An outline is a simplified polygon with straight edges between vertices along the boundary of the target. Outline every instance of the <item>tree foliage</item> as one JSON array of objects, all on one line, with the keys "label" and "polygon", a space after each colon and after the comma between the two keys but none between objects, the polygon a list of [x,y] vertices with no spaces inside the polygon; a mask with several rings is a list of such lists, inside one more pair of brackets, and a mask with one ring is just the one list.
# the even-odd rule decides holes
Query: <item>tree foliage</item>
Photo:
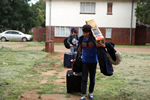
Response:
[{"label": "tree foliage", "polygon": [[9,28],[17,30],[21,30],[22,32],[23,28],[27,33],[34,25],[35,27],[35,21],[34,17],[35,17],[34,11],[33,11],[28,3],[31,0],[0,0],[0,27],[2,27],[5,31],[5,28]]},{"label": "tree foliage", "polygon": [[32,9],[35,11],[36,15],[36,26],[40,26],[45,27],[45,8],[46,4],[42,1],[44,0],[39,0],[36,4],[32,5]]},{"label": "tree foliage", "polygon": [[136,10],[136,14],[137,20],[144,24],[149,24],[150,26],[150,0],[138,0],[138,4]]}]

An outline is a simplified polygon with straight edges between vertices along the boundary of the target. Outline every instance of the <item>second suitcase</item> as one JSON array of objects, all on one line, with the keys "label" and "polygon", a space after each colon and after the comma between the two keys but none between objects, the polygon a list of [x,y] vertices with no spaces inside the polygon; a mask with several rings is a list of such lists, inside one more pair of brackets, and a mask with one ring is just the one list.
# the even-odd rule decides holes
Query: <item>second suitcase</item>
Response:
[{"label": "second suitcase", "polygon": [[73,53],[65,53],[64,56],[64,67],[68,67],[68,68],[72,67],[72,63],[71,60],[74,59]]},{"label": "second suitcase", "polygon": [[78,74],[74,72],[71,71],[73,70],[68,70],[66,76],[66,81],[67,85],[66,83],[67,89],[67,93],[80,92],[81,92],[81,86],[82,76],[82,72],[78,73]]}]

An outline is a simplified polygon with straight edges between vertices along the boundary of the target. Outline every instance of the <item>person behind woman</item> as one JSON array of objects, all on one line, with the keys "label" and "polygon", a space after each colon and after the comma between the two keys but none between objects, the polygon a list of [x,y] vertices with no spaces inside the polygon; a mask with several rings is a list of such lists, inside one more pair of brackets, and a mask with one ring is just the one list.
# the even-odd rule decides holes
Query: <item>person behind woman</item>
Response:
[{"label": "person behind woman", "polygon": [[70,46],[70,53],[71,51],[74,55],[75,57],[77,53],[78,39],[78,34],[77,36],[78,31],[73,27],[71,30],[71,34],[68,39],[67,42]]},{"label": "person behind woman", "polygon": [[94,36],[93,38],[91,31],[91,26],[86,24],[87,25],[85,25],[82,27],[83,35],[84,36],[82,42],[82,44],[78,43],[79,46],[78,51],[78,55],[80,55],[82,51],[82,77],[81,90],[82,96],[80,100],[86,100],[85,96],[86,96],[87,85],[88,77],[88,72],[90,76],[89,92],[88,96],[90,100],[93,100],[94,98],[92,92],[93,94],[95,83],[95,76],[96,72],[97,60],[97,49],[95,48],[100,47],[105,47],[105,44],[99,43],[97,43],[95,44]]}]

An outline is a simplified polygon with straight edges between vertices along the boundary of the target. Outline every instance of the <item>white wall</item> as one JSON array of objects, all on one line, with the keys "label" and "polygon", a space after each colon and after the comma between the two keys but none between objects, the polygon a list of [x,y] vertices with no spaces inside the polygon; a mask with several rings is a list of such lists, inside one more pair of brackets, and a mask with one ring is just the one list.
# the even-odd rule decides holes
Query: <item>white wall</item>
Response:
[{"label": "white wall", "polygon": [[[113,15],[107,15],[107,2],[105,1],[95,1],[96,3],[96,14],[80,14],[80,1],[62,0],[52,0],[51,15],[51,25],[54,26],[75,26],[80,27],[84,25],[85,24],[85,20],[92,19],[94,19],[98,26],[99,27],[107,27],[124,28],[130,28],[131,20],[131,8],[132,4],[131,1],[121,1],[111,0],[112,3],[113,1],[113,12],[112,10]],[[49,5],[49,0],[47,0],[46,3],[46,26],[49,26],[49,9],[50,9]],[[134,11],[133,24],[133,28],[135,28],[136,27],[136,23],[135,10]],[[136,7],[136,2],[134,5],[134,10]],[[94,2],[93,0],[90,1]],[[84,2],[84,0],[81,1]]]}]

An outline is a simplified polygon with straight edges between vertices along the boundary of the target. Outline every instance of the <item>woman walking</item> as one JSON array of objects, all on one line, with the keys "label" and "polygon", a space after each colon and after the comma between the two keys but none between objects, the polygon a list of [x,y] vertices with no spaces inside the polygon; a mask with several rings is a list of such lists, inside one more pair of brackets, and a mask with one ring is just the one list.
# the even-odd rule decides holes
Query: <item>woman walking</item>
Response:
[{"label": "woman walking", "polygon": [[89,91],[88,96],[90,100],[93,100],[94,98],[93,94],[95,83],[96,65],[97,67],[97,49],[95,48],[100,47],[105,47],[105,44],[99,43],[95,43],[94,37],[92,35],[91,30],[91,26],[86,24],[82,27],[83,35],[84,36],[81,44],[79,43],[78,42],[79,47],[78,50],[78,54],[80,55],[82,51],[82,77],[81,90],[82,96],[80,100],[86,100],[86,94],[87,88],[88,74],[88,72],[90,76],[89,79],[90,77]]}]

